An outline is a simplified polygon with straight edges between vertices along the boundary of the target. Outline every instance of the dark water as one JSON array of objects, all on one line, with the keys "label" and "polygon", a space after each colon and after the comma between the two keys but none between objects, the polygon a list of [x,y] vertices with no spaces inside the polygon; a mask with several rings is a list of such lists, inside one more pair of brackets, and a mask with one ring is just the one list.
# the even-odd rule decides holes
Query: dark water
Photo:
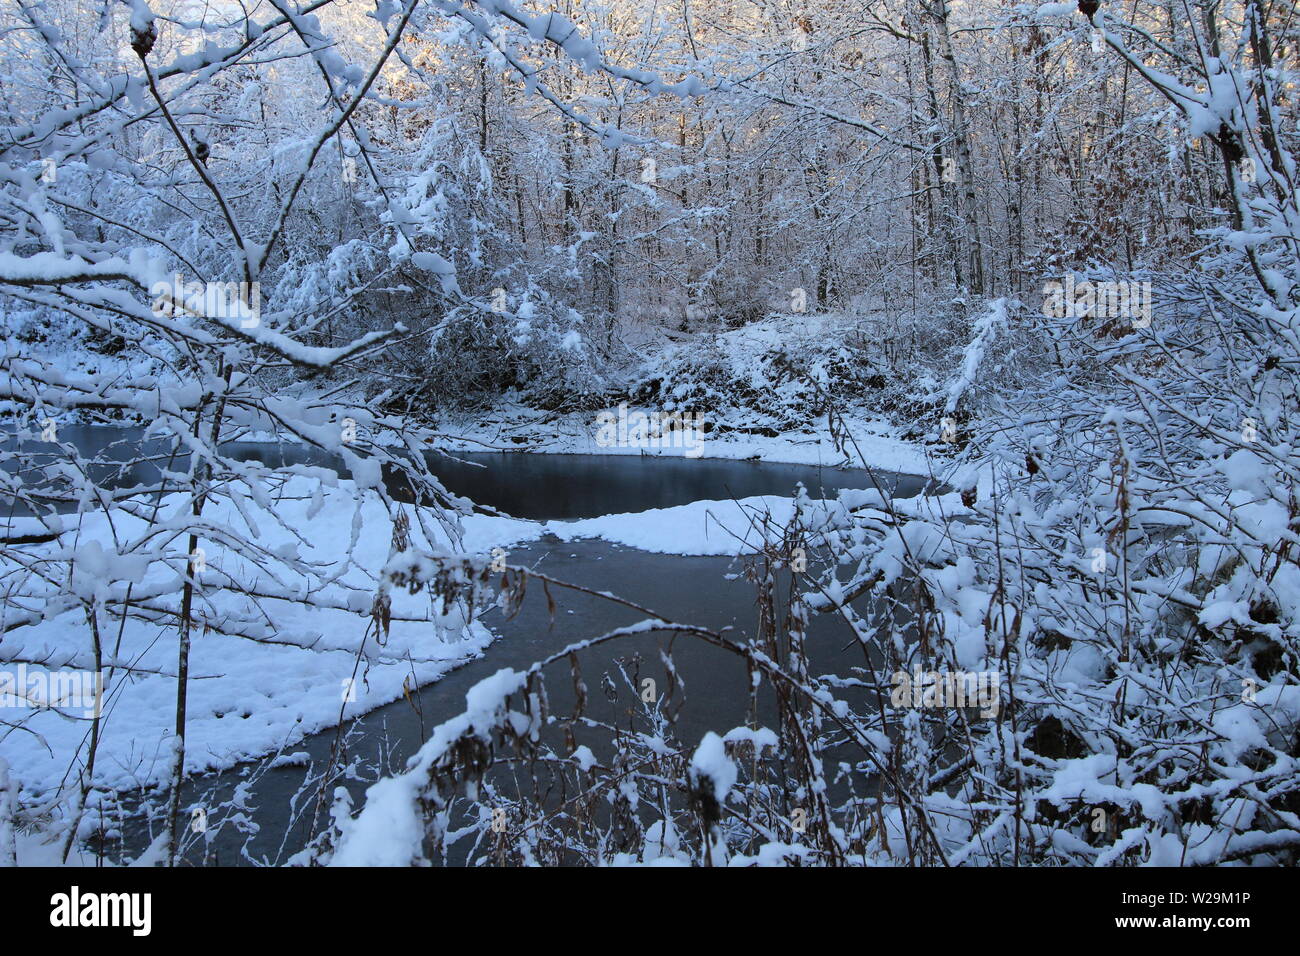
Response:
[{"label": "dark water", "polygon": [[[700,500],[721,500],[762,495],[790,495],[797,483],[802,483],[813,497],[832,496],[838,488],[870,488],[877,481],[883,490],[907,497],[920,491],[925,481],[915,477],[814,465],[630,455],[559,455],[512,452],[473,452],[448,455],[429,452],[428,465],[450,492],[516,517],[541,520],[586,518],[607,514],[670,507]],[[157,439],[143,440],[143,429],[63,424],[58,431],[59,441],[74,446],[86,460],[88,475],[108,487],[125,490],[156,482],[161,470],[184,471],[187,463],[170,458],[170,443]],[[232,458],[275,466],[291,464],[325,465],[347,474],[341,460],[301,445],[245,442],[225,444],[222,450]],[[26,442],[21,460],[31,468],[60,457],[56,447],[45,443]],[[0,449],[15,450],[13,433],[0,430]],[[390,490],[401,493],[400,482],[390,480]]]},{"label": "dark water", "polygon": [[[864,471],[851,471],[821,466],[722,460],[627,456],[476,453],[456,456],[472,464],[441,458],[431,459],[431,467],[450,491],[524,519],[576,519],[615,513],[671,507],[695,501],[737,499],[760,495],[790,495],[798,482],[804,485],[815,499],[825,489],[832,498],[837,488],[872,488],[872,478]],[[924,483],[922,479],[876,472],[875,478],[885,490],[908,496],[918,493]]]},{"label": "dark water", "polygon": [[[431,466],[451,491],[521,518],[566,519],[765,494],[789,495],[800,481],[814,497],[833,497],[837,489],[879,486],[901,496],[921,492],[922,479],[825,467],[702,459],[503,453],[475,453],[431,460]],[[466,690],[505,666],[520,670],[567,645],[643,619],[642,613],[590,595],[552,588],[557,607],[554,617],[536,580],[517,615],[508,620],[495,608],[481,618],[499,637],[482,658],[470,662],[413,695],[348,722],[342,762],[357,761],[359,779],[342,781],[358,807],[374,774],[400,771],[434,726],[464,710]],[[511,548],[510,561],[573,584],[613,593],[679,622],[724,629],[738,642],[756,633],[755,587],[743,578],[743,559],[652,554],[598,540],[563,542],[551,536]],[[190,834],[189,862],[215,864],[282,862],[307,840],[315,792],[300,792],[307,772],[326,766],[339,735],[333,728],[289,746],[285,752],[308,754],[308,764],[271,768],[261,760],[187,782],[184,805],[211,807],[205,835]],[[742,660],[686,634],[641,634],[577,654],[588,695],[587,716],[624,724],[635,694],[618,676],[617,661],[634,662],[639,676],[669,686],[660,650],[670,649],[684,699],[673,733],[691,748],[708,729],[721,733],[744,722],[748,706],[748,676]],[[808,646],[815,669],[843,673],[863,662],[863,651],[839,619],[821,616],[808,629]],[[119,832],[104,847],[110,855],[137,855],[157,829],[140,810],[140,794],[120,794],[121,818],[104,822]],[[128,460],[132,437],[100,428],[81,435],[64,428],[59,437],[111,459]],[[298,447],[248,444],[227,448],[236,457],[274,463],[285,461],[327,462]],[[567,662],[555,665],[546,682],[552,714],[571,714],[575,698]],[[111,474],[129,484],[151,480],[147,465]],[[577,731],[574,735],[603,761],[603,736]],[[238,813],[227,807],[238,786],[243,788]],[[770,702],[761,702],[759,720],[771,715]],[[551,729],[552,743],[560,747],[559,729]]]},{"label": "dark water", "polygon": [[[359,757],[369,768],[380,762],[388,772],[400,770],[434,726],[462,712],[468,689],[505,666],[520,670],[566,645],[644,619],[644,615],[606,600],[576,592],[552,588],[557,607],[553,624],[542,589],[534,581],[519,613],[509,621],[495,609],[482,619],[500,636],[483,657],[461,667],[415,694],[415,707],[405,699],[380,708],[354,721],[343,762]],[[737,636],[754,631],[754,589],[744,581],[725,581],[726,572],[740,568],[727,559],[650,554],[593,540],[564,543],[553,538],[511,548],[511,563],[534,567],[570,583],[612,592],[683,622],[736,629]],[[641,657],[640,677],[651,677],[664,690],[668,683],[658,650],[671,644],[673,661],[684,682],[685,702],[675,728],[680,739],[695,742],[710,728],[722,732],[745,721],[747,674],[740,660],[688,636],[640,635],[578,653],[581,673],[588,690],[587,716],[619,722],[620,711],[633,705],[633,691],[618,679],[615,660]],[[198,863],[206,850],[210,862],[238,863],[245,848],[256,859],[274,859],[282,846],[294,852],[308,836],[306,817],[290,827],[290,807],[307,771],[301,766],[262,770],[251,764],[189,782],[186,803],[219,806],[244,778],[258,775],[253,791],[254,818],[263,831],[251,839],[232,827],[211,833],[218,815],[209,816],[209,840],[197,842],[188,858]],[[575,700],[568,662],[556,664],[546,680],[551,713],[571,714]],[[335,729],[311,736],[288,750],[308,753],[315,768],[326,765],[336,738]],[[576,731],[577,742],[587,744],[602,762],[609,754],[599,743],[604,736]],[[365,784],[345,781],[356,807],[362,804]],[[616,681],[617,697],[611,701],[602,685],[607,674]],[[146,841],[127,830],[136,851]],[[558,747],[558,730],[546,735]],[[299,798],[311,805],[315,794]]]}]

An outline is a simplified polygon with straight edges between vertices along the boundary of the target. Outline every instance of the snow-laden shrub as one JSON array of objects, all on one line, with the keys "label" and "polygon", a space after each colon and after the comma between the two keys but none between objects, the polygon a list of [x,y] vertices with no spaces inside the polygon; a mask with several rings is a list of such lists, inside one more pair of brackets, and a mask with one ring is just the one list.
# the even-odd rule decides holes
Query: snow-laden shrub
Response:
[{"label": "snow-laden shrub", "polygon": [[419,372],[408,386],[397,388],[390,401],[418,414],[435,415],[441,410],[481,407],[499,400],[506,392],[514,392],[520,401],[534,408],[575,410],[600,406],[605,384],[598,367],[583,317],[534,285],[517,294],[503,290],[487,292],[483,298],[499,307],[484,309],[472,304],[451,307],[438,322],[420,323],[394,355],[405,364],[408,374]]},{"label": "snow-laden shrub", "polygon": [[[851,411],[884,417],[901,426],[909,437],[921,438],[935,431],[952,391],[951,370],[964,361],[973,321],[980,321],[980,310],[969,319],[970,306],[962,302],[933,302],[931,314],[900,313],[863,301],[850,313],[772,315],[763,321],[670,347],[643,366],[629,390],[631,399],[642,404],[658,404],[671,411],[703,412],[722,429],[770,433],[806,429],[830,410],[840,414]],[[961,388],[963,400],[955,415],[963,421],[990,394],[1026,378],[1027,368],[1017,353],[1019,329],[1008,330],[1006,321],[975,364],[980,376]]]},{"label": "snow-laden shrub", "polygon": [[[1067,357],[1051,379],[1005,398],[1000,415],[974,419],[966,461],[952,476],[962,495],[901,521],[867,509],[836,525],[829,543],[839,561],[856,568],[848,580],[821,586],[898,601],[900,583],[926,637],[919,646],[881,640],[882,678],[892,667],[1000,672],[1008,706],[996,726],[972,727],[952,712],[929,717],[910,729],[916,744],[937,752],[957,735],[959,751],[912,785],[911,799],[966,831],[966,842],[947,849],[978,862],[1217,864],[1236,860],[1294,862],[1300,841],[1300,611],[1295,539],[1300,523],[1294,437],[1296,368],[1284,357],[1294,310],[1282,325],[1205,296],[1195,311],[1166,301],[1157,326],[1116,335],[1099,321],[1047,321],[1040,334]],[[1246,338],[1265,344],[1259,362],[1239,366],[1222,344]]]},{"label": "snow-laden shrub", "polygon": [[889,378],[880,363],[880,357],[856,322],[843,316],[775,316],[761,323],[699,339],[667,350],[651,367],[643,371],[630,390],[637,402],[661,404],[666,410],[706,414],[720,429],[771,432],[808,428],[831,405],[871,406],[873,396],[889,387]]}]

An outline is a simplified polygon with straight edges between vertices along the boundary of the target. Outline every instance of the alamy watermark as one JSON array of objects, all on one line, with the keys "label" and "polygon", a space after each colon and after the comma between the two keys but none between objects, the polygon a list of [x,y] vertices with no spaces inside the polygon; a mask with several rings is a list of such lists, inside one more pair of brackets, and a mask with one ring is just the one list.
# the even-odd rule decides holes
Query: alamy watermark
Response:
[{"label": "alamy watermark", "polygon": [[152,895],[147,892],[107,892],[81,891],[78,885],[72,885],[67,893],[55,893],[50,899],[51,910],[49,920],[51,926],[56,928],[101,927],[116,927],[129,928],[136,937],[149,936],[151,931]]},{"label": "alamy watermark", "polygon": [[13,708],[17,707],[41,709],[80,710],[85,717],[99,717],[103,695],[104,681],[102,672],[74,670],[66,671],[52,671],[41,668],[29,669],[26,664],[18,664],[14,670],[0,669],[0,708]]},{"label": "alamy watermark", "polygon": [[628,411],[628,404],[624,402],[617,407],[617,412],[607,410],[597,415],[595,440],[598,447],[682,448],[686,457],[697,458],[703,453],[704,437],[704,421],[702,413]]},{"label": "alamy watermark", "polygon": [[961,672],[923,671],[918,667],[911,672],[898,670],[892,676],[891,704],[897,708],[916,708],[931,709],[976,707],[980,709],[980,716],[987,718],[997,717],[1000,706],[1000,673],[995,671]]},{"label": "alamy watermark", "polygon": [[195,315],[212,318],[238,320],[241,328],[250,329],[260,326],[260,282],[186,282],[179,272],[169,279],[156,282],[150,287],[150,294],[155,297],[152,309],[156,316]]},{"label": "alamy watermark", "polygon": [[1129,319],[1134,329],[1148,329],[1152,320],[1152,289],[1150,281],[1105,281],[1077,280],[1073,274],[1067,274],[1063,280],[1048,281],[1043,288],[1042,315],[1051,318],[1074,318],[1093,317],[1107,319]]}]

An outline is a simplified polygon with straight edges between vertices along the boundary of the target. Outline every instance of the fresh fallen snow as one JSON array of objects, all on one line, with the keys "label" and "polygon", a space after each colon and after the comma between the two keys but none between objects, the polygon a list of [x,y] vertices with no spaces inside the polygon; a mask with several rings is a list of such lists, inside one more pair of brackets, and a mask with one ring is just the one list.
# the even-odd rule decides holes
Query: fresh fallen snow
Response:
[{"label": "fresh fallen snow", "polygon": [[92,867],[99,866],[112,867],[116,865],[106,856],[101,861],[78,841],[73,841],[65,861],[63,855],[63,842],[59,834],[46,831],[25,832],[20,830],[15,835],[16,862],[19,867]]},{"label": "fresh fallen snow", "polygon": [[587,538],[597,538],[651,552],[684,555],[728,556],[754,552],[760,549],[769,536],[781,537],[779,528],[790,521],[794,509],[793,498],[778,496],[756,496],[734,501],[699,501],[674,507],[570,521],[550,521],[545,526],[547,531],[565,541]]},{"label": "fresh fallen snow", "polygon": [[419,860],[425,825],[419,800],[429,780],[432,769],[461,739],[472,736],[488,742],[506,711],[506,699],[524,686],[528,674],[504,668],[477,683],[466,693],[466,710],[434,728],[429,739],[409,761],[405,773],[382,779],[367,789],[365,806],[354,819],[339,821],[342,833],[331,861],[331,866],[406,866]]},{"label": "fresh fallen snow", "polygon": [[[368,595],[390,552],[391,522],[383,504],[370,495],[356,516],[349,482],[341,482],[313,504],[314,482],[295,477],[272,502],[279,517],[302,537],[297,543],[257,505],[245,504],[268,549],[297,547],[300,556],[334,565],[351,549],[355,565],[320,593],[341,607],[324,609],[275,599],[262,602],[274,626],[267,638],[284,644],[268,644],[195,629],[190,661],[186,772],[212,771],[293,745],[307,735],[335,725],[369,619]],[[176,630],[131,620],[123,630],[119,660],[153,673],[126,677],[120,669],[106,684],[96,783],[113,789],[160,782],[167,772],[167,744],[174,722],[177,639]],[[372,638],[343,716],[352,717],[401,697],[405,679],[422,686],[483,653],[494,637],[481,622],[439,616],[428,595],[393,592],[391,633],[382,648]],[[5,708],[0,747],[15,780],[30,795],[60,783],[92,726],[79,708],[66,715],[50,710]],[[79,608],[9,632],[0,648],[0,671],[17,671],[16,660],[49,659],[56,669],[91,669],[89,628]],[[77,554],[87,573],[87,586],[121,590],[140,569],[118,554],[103,514],[86,514],[75,532]],[[483,554],[498,546],[537,536],[542,530],[535,522],[473,514],[463,518],[465,551]],[[219,621],[233,605],[248,600],[237,594],[217,593],[210,606],[196,601],[200,616]],[[116,540],[130,540],[143,523],[115,512]],[[244,520],[211,504],[204,518],[239,529]],[[229,556],[218,544],[205,543],[207,566],[219,570]],[[156,563],[136,589],[165,581],[172,573]],[[428,546],[417,524],[412,529],[413,546]],[[117,641],[115,621],[106,648],[106,657]],[[354,517],[359,518],[359,538],[351,545]]]},{"label": "fresh fallen snow", "polygon": [[[794,498],[768,495],[732,500],[704,500],[673,507],[566,521],[554,520],[545,523],[545,530],[563,541],[596,538],[650,552],[692,556],[732,556],[755,553],[768,542],[782,540],[785,527],[794,516]],[[956,494],[908,499],[894,499],[891,506],[901,514],[912,515],[942,508],[949,514],[968,513]],[[830,506],[881,508],[885,498],[875,489],[842,489],[834,503],[813,500],[806,503],[813,511],[804,520],[815,520],[815,511]]]}]

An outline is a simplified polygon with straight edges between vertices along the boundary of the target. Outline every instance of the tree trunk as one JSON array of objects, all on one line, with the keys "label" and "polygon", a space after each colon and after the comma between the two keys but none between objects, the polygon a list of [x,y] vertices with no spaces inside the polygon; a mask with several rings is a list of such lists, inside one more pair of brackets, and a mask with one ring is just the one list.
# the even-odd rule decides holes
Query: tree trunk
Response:
[{"label": "tree trunk", "polygon": [[930,11],[936,23],[940,54],[948,65],[953,123],[955,156],[962,197],[960,212],[965,226],[965,258],[967,265],[970,292],[978,297],[985,294],[985,272],[983,260],[982,237],[979,221],[964,94],[951,42],[948,23],[949,15],[947,0],[936,0]]}]

